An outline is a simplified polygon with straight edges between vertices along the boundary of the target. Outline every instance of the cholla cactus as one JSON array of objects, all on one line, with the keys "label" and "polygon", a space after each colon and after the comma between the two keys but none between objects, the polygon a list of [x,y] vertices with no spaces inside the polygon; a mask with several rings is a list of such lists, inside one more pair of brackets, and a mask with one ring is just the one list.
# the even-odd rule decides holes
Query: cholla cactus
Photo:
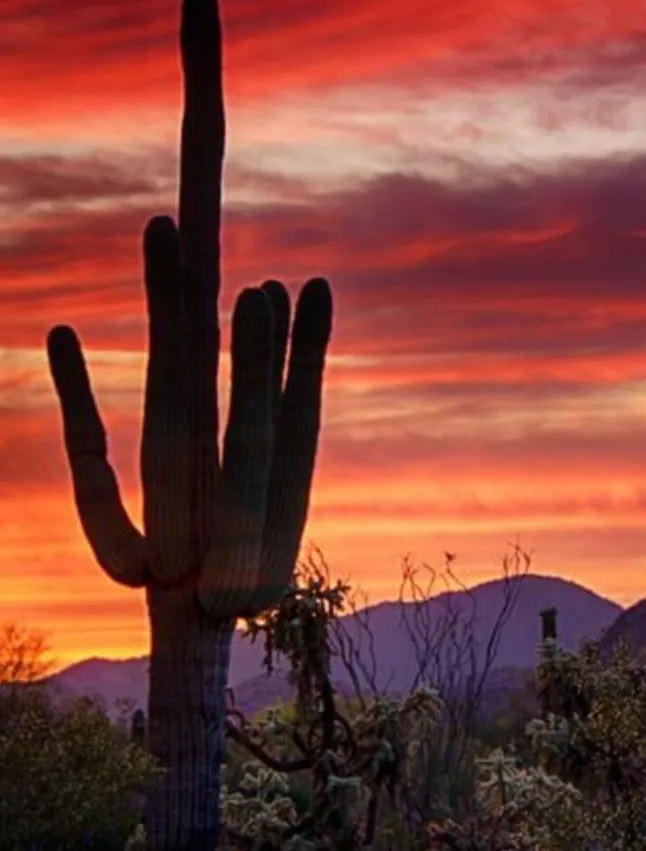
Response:
[{"label": "cholla cactus", "polygon": [[221,806],[223,818],[230,830],[256,841],[264,841],[267,845],[289,849],[296,843],[291,842],[280,844],[280,838],[297,819],[297,813],[293,802],[289,795],[289,784],[285,775],[251,761],[245,768],[245,773],[237,791],[231,793],[226,786],[221,787]]},{"label": "cholla cactus", "polygon": [[575,846],[583,851],[642,851],[646,846],[646,814],[642,803],[646,786],[646,664],[644,658],[631,657],[626,645],[620,647],[609,665],[599,661],[596,644],[585,645],[580,652],[563,651],[551,637],[545,644],[539,668],[542,682],[554,687],[552,709],[545,718],[535,719],[527,727],[537,765],[521,765],[514,755],[499,750],[478,761],[479,785],[471,817],[459,824],[446,822],[430,825],[432,851],[446,851],[453,848],[476,851],[566,851]]},{"label": "cholla cactus", "polygon": [[131,522],[122,503],[116,478],[108,461],[106,436],[92,393],[78,338],[69,327],[55,327],[47,339],[50,365],[61,404],[66,445],[80,520],[96,559],[108,575],[121,584],[146,590],[151,632],[149,745],[167,771],[148,799],[146,819],[148,849],[212,848],[217,840],[219,773],[223,753],[225,694],[233,627],[237,617],[253,615],[279,600],[291,579],[305,522],[318,439],[323,369],[331,325],[331,293],[324,279],[312,279],[302,291],[296,309],[286,382],[283,378],[291,309],[285,287],[273,280],[239,295],[233,316],[231,404],[221,455],[218,448],[218,407],[216,395],[219,340],[217,305],[219,291],[221,188],[225,136],[220,25],[217,0],[184,0],[182,7],[181,48],[185,81],[185,108],[182,128],[179,227],[168,217],[153,218],[144,236],[145,275],[149,314],[149,349],[141,452],[144,534]]},{"label": "cholla cactus", "polygon": [[[346,851],[375,846],[379,831],[388,831],[387,819],[398,806],[398,794],[403,782],[413,782],[414,762],[424,741],[436,729],[442,704],[436,691],[421,687],[400,700],[385,696],[364,700],[359,708],[341,700],[331,682],[330,626],[343,611],[349,586],[342,582],[330,583],[328,577],[309,566],[301,566],[288,593],[272,608],[247,623],[252,639],[264,641],[266,667],[271,672],[274,653],[289,661],[295,693],[294,705],[268,708],[251,724],[237,707],[233,691],[230,696],[228,732],[236,748],[254,759],[241,767],[245,777],[236,789],[236,772],[230,774],[232,788],[224,790],[222,798],[227,837],[235,839],[232,847],[266,849],[275,847],[289,851]],[[290,795],[298,789],[306,794],[298,813]]]},{"label": "cholla cactus", "polygon": [[125,846],[124,851],[146,851],[146,834],[143,825],[138,825],[128,839]]}]

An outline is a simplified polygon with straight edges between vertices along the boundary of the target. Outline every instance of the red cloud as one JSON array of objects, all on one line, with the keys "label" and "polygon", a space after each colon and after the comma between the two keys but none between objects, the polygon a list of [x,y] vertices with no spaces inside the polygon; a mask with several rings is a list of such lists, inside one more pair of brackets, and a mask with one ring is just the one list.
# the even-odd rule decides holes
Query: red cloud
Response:
[{"label": "red cloud", "polygon": [[[383,81],[428,85],[428,81],[476,84],[544,75],[567,75],[571,81],[597,85],[620,77],[629,81],[644,62],[644,26],[635,13],[634,0],[615,0],[606,15],[599,15],[597,5],[566,0],[525,0],[521,15],[515,0],[458,0],[450,5],[404,0],[396,4],[371,0],[329,0],[316,4],[290,0],[243,3],[227,0],[223,4],[227,58],[227,83],[231,96],[265,98],[281,91]],[[133,108],[177,104],[176,36],[178,4],[173,1],[104,0],[80,8],[60,0],[13,0],[4,14],[0,49],[3,59],[0,81],[0,109],[19,123],[26,116],[55,119],[79,109],[87,115],[127,103]]]},{"label": "red cloud", "polygon": [[[611,359],[605,375],[617,374],[619,358],[643,345],[642,324],[646,311],[642,276],[646,263],[646,241],[635,237],[646,221],[646,160],[581,162],[557,173],[533,173],[514,181],[502,174],[459,186],[396,173],[337,193],[301,195],[299,203],[230,203],[225,210],[223,312],[229,310],[239,288],[274,275],[297,283],[314,274],[326,274],[335,282],[339,309],[334,348],[337,353],[460,356],[468,360],[486,352],[500,359],[484,362],[478,376],[483,380],[489,368],[508,375],[533,370],[532,357],[546,356],[545,366],[537,367],[546,380],[572,374],[567,355],[592,347],[594,356],[580,368],[588,374],[605,351]],[[48,325],[60,321],[76,322],[91,345],[140,348],[144,338],[144,308],[140,252],[141,232],[147,216],[173,207],[172,190],[160,193],[159,182],[169,163],[151,158],[151,172],[142,176],[140,160],[125,160],[119,168],[97,158],[81,161],[18,158],[9,191],[21,199],[23,214],[7,219],[0,256],[0,279],[5,310],[0,320],[0,337],[5,344],[40,346]],[[249,177],[233,169],[231,191]],[[452,367],[440,361],[435,371],[450,376]],[[102,191],[97,176],[104,175],[108,189]],[[58,202],[54,189],[64,182]],[[422,365],[420,378],[428,374],[428,365]],[[0,169],[12,173],[7,159]]]}]

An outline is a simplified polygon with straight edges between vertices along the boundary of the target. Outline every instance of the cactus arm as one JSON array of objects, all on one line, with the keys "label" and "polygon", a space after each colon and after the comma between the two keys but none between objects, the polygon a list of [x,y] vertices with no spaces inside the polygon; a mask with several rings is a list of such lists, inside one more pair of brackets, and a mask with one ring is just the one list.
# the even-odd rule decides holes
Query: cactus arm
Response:
[{"label": "cactus arm", "polygon": [[188,410],[192,449],[191,467],[193,532],[199,555],[205,553],[212,528],[213,505],[218,483],[218,431],[217,374],[220,337],[217,307],[220,283],[220,254],[221,186],[225,139],[225,119],[223,102],[221,28],[217,3],[203,0],[183,0],[180,40],[184,77],[184,113],[182,127],[180,169],[179,226],[183,273],[184,327],[187,342]]},{"label": "cactus arm", "polygon": [[280,282],[273,280],[267,280],[261,288],[269,298],[272,306],[274,321],[273,372],[272,387],[272,403],[273,421],[276,426],[280,410],[283,386],[283,378],[289,331],[290,309],[290,302],[288,292]]},{"label": "cactus arm", "polygon": [[107,443],[105,431],[92,392],[88,374],[79,341],[72,329],[59,325],[50,332],[47,342],[50,367],[62,410],[65,443],[73,481],[75,499],[81,524],[97,560],[107,574],[120,584],[132,587],[142,587],[147,581],[147,552],[145,539],[130,521],[122,502],[116,477],[107,458]]},{"label": "cactus arm", "polygon": [[248,604],[257,586],[270,470],[273,438],[272,384],[273,378],[274,319],[270,299],[262,289],[247,289],[238,297],[233,317],[231,357],[232,365],[230,411],[223,447],[221,490],[216,505],[216,524],[214,541],[202,564],[199,586],[199,600],[204,610],[217,621],[235,617],[239,609]]},{"label": "cactus arm", "polygon": [[192,548],[190,517],[189,443],[186,418],[187,410],[185,354],[185,338],[181,331],[181,294],[178,233],[174,223],[170,217],[155,217],[149,222],[144,235],[144,260],[149,319],[149,345],[141,449],[141,467],[144,525],[150,556],[150,563],[156,579],[165,582],[178,580],[190,570],[195,558]]},{"label": "cactus arm", "polygon": [[332,298],[328,283],[323,279],[312,279],[304,287],[298,299],[292,331],[288,372],[275,435],[264,531],[259,583],[250,603],[241,616],[254,614],[277,602],[281,597],[292,578],[306,520],[319,435],[323,374],[332,321]]}]

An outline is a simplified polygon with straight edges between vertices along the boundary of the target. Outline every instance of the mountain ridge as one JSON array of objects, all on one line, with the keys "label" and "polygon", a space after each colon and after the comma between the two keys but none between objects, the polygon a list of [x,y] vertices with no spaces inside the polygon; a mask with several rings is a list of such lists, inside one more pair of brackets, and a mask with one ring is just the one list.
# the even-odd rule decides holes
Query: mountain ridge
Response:
[{"label": "mountain ridge", "polygon": [[[504,599],[506,583],[520,582],[516,604],[501,632],[500,644],[494,668],[524,669],[533,667],[540,638],[540,610],[553,606],[557,607],[559,640],[567,649],[575,649],[583,638],[593,638],[612,625],[625,610],[622,606],[571,580],[536,574],[489,580],[467,589],[446,591],[422,603],[423,616],[433,625],[450,610],[466,623],[475,610],[474,620],[475,654],[481,665],[487,639]],[[375,686],[405,692],[416,673],[415,648],[402,624],[402,614],[413,614],[413,604],[399,601],[383,601],[360,610],[361,621],[352,613],[345,614],[340,620],[345,632],[356,644],[366,637],[360,622],[368,618],[373,634],[372,650],[376,658]],[[70,695],[96,695],[102,699],[109,711],[117,699],[124,698],[143,708],[146,704],[148,656],[144,655],[121,660],[95,656],[71,664],[46,678],[49,685]],[[262,645],[252,643],[236,630],[233,643],[230,684],[243,703],[254,711],[261,707],[263,686]],[[331,679],[342,688],[350,681],[340,660],[334,659]],[[282,694],[284,689],[265,678],[267,698]],[[371,665],[370,650],[365,648],[359,652],[363,663],[369,670]],[[284,679],[285,667],[278,665],[277,677]],[[441,664],[455,664],[447,657]],[[244,692],[251,696],[243,700]]]}]

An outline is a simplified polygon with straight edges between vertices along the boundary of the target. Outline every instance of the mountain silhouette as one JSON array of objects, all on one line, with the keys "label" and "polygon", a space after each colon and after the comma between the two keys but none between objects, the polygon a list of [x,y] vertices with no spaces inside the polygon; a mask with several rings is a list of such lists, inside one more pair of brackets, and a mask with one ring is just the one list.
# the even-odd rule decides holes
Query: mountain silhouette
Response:
[{"label": "mountain silhouette", "polygon": [[632,654],[646,650],[646,598],[634,604],[621,612],[605,631],[599,643],[599,655],[602,660],[607,661],[612,657],[614,650],[621,639],[625,639]]},{"label": "mountain silhouette", "polygon": [[[550,607],[558,609],[558,640],[566,649],[576,649],[584,638],[594,638],[627,614],[619,605],[576,583],[559,578],[530,574],[507,581],[518,584],[516,603],[501,631],[494,667],[501,672],[534,668],[540,636],[540,610]],[[412,603],[386,602],[364,608],[359,619],[355,613],[340,618],[344,634],[360,647],[359,656],[364,675],[359,674],[362,689],[371,678],[378,688],[398,693],[409,689],[418,669],[414,645],[402,622],[403,614],[412,622],[414,612]],[[47,678],[49,684],[67,695],[94,695],[102,699],[111,715],[117,699],[126,699],[145,709],[148,689],[147,656],[122,660],[91,658],[72,665]],[[461,631],[464,624],[473,619],[474,661],[479,670],[482,666],[488,641],[504,599],[506,580],[496,579],[463,591],[446,592],[423,603],[421,629],[428,625],[432,633],[450,613]],[[278,665],[276,673],[269,679],[263,671],[263,649],[261,644],[253,644],[238,629],[234,636],[230,680],[239,706],[244,712],[255,711],[279,698],[286,699],[290,694],[285,665]],[[345,692],[349,683],[348,674],[339,660],[333,659],[332,680]],[[441,665],[455,665],[455,658],[447,648],[438,656]],[[371,646],[361,625],[367,618],[373,638]],[[371,677],[372,658],[376,675]]]}]

